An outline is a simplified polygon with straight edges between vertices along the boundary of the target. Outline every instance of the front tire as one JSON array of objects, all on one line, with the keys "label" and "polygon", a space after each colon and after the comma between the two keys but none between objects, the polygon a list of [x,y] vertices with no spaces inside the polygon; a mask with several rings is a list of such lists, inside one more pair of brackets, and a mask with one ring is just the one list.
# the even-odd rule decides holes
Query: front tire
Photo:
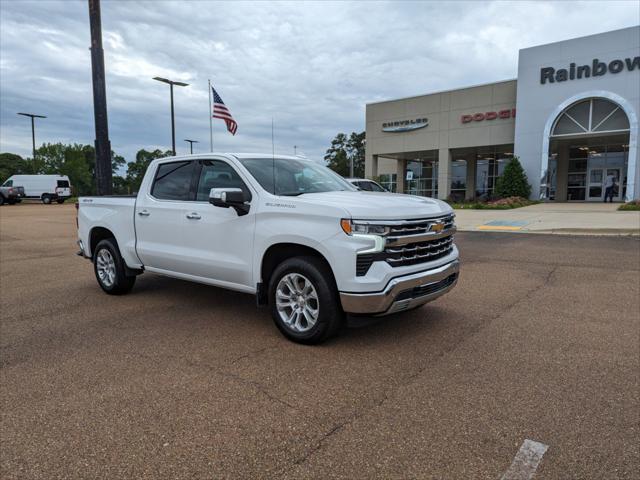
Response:
[{"label": "front tire", "polygon": [[42,203],[47,205],[50,204],[51,204],[52,200],[50,196],[45,194],[42,197]]},{"label": "front tire", "polygon": [[65,200],[66,199],[62,199],[60,198],[56,200],[58,204],[63,204]]},{"label": "front tire", "polygon": [[126,266],[114,239],[111,238],[100,241],[96,247],[93,256],[94,272],[99,285],[106,293],[114,295],[119,295],[127,293],[134,287],[136,276],[128,276],[126,273]]},{"label": "front tire", "polygon": [[5,203],[5,199],[3,195],[0,195],[0,206],[4,204]]},{"label": "front tire", "polygon": [[272,317],[277,327],[285,337],[295,342],[305,344],[317,344],[326,340],[338,332],[344,320],[344,313],[341,307],[333,275],[329,267],[321,259],[310,257],[296,257],[285,260],[276,268],[271,277],[269,287],[269,301]]}]

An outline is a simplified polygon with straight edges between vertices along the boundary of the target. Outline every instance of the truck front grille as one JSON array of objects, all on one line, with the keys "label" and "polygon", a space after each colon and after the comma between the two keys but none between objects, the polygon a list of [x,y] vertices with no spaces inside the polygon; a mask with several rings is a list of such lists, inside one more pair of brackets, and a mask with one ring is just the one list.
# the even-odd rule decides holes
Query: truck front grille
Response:
[{"label": "truck front grille", "polygon": [[408,244],[401,247],[389,247],[385,249],[385,261],[394,267],[411,265],[436,260],[445,256],[450,253],[453,247],[453,235],[451,235],[440,239]]},{"label": "truck front grille", "polygon": [[[454,223],[454,214],[443,217],[429,219],[400,222],[391,225],[386,240],[386,246],[383,252],[357,255],[356,268],[356,276],[364,276],[375,261],[384,261],[393,267],[409,266],[434,261],[446,256],[453,250],[453,244],[455,228]],[[434,235],[434,239],[424,239],[434,233],[432,229],[434,224],[442,225],[442,232]],[[411,241],[414,236],[416,241]]]}]

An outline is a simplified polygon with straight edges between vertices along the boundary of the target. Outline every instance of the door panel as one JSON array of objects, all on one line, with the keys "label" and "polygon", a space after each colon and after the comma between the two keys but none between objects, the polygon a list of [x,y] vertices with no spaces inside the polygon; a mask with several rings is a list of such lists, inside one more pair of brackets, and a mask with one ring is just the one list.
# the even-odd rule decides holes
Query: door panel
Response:
[{"label": "door panel", "polygon": [[136,248],[139,257],[145,266],[176,272],[181,272],[184,268],[183,261],[185,255],[184,240],[185,215],[193,198],[192,185],[195,168],[195,161],[169,162],[159,164],[150,193],[140,194],[135,208]]},{"label": "door panel", "polygon": [[588,181],[587,196],[587,200],[596,201],[601,201],[604,197],[604,189],[603,185],[604,177],[604,168],[590,168],[588,172]]},{"label": "door panel", "polygon": [[189,205],[189,210],[185,216],[186,224],[184,229],[185,261],[185,273],[224,282],[252,286],[252,256],[255,225],[255,208],[251,208],[248,214],[239,216],[233,208],[216,207],[207,202],[211,188],[241,188],[247,197],[251,197],[252,193],[240,176],[229,164],[221,160],[205,160],[201,162],[201,171],[196,189],[197,201]]}]

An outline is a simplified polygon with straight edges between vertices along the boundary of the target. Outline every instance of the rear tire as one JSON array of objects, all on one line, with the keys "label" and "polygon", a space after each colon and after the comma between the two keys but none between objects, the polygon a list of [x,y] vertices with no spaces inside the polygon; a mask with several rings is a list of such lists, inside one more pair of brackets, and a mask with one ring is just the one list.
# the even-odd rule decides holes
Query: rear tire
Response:
[{"label": "rear tire", "polygon": [[277,327],[284,336],[295,342],[305,344],[317,344],[326,340],[338,332],[343,323],[344,317],[333,275],[326,263],[316,257],[306,256],[287,259],[277,266],[270,279],[269,288],[269,303],[272,317]]},{"label": "rear tire", "polygon": [[45,194],[42,197],[42,203],[45,204],[51,204],[52,199],[51,198],[49,195]]},{"label": "rear tire", "polygon": [[60,198],[56,200],[58,204],[63,204],[65,200],[66,199],[60,199]]},{"label": "rear tire", "polygon": [[99,242],[94,251],[93,256],[94,272],[99,285],[106,293],[114,295],[119,295],[127,293],[132,289],[135,283],[136,276],[128,276],[126,273],[126,266],[117,246],[115,239],[109,238]]}]

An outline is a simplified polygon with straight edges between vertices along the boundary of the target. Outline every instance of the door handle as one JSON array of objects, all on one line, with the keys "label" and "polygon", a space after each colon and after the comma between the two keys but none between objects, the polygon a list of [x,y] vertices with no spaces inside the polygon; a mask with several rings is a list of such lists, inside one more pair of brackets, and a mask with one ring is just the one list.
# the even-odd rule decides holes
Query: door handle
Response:
[{"label": "door handle", "polygon": [[138,214],[140,216],[149,216],[150,214],[150,212],[146,210],[141,210],[143,211],[139,211]]},{"label": "door handle", "polygon": [[193,212],[195,213],[190,213],[185,216],[189,219],[194,219],[198,220],[202,218],[201,217],[198,213]]}]

